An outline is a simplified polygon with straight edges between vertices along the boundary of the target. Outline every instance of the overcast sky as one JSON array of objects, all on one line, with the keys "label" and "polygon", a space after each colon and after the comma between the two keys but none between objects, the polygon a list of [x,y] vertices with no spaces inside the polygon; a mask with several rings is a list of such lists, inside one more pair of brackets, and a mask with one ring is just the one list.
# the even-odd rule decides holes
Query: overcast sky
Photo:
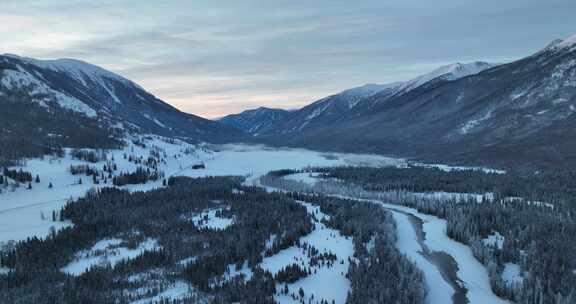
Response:
[{"label": "overcast sky", "polygon": [[126,0],[71,1],[57,0],[0,0],[0,52],[45,59],[60,58],[80,59],[114,71],[140,84],[158,97],[184,111],[211,118],[259,106],[295,108],[342,90],[367,83],[382,83],[405,80],[445,64],[478,60],[505,62],[530,54],[557,38],[564,38],[576,33],[576,0],[306,0],[160,1]]}]

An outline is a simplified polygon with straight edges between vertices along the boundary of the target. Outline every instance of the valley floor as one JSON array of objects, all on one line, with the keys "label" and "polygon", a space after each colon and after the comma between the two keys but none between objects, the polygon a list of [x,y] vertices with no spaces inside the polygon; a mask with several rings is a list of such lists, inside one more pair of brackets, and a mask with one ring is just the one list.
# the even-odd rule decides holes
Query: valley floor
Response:
[{"label": "valley floor", "polygon": [[[286,168],[299,169],[311,166],[361,165],[378,166],[400,165],[405,162],[400,159],[395,159],[374,155],[348,154],[328,154],[302,149],[280,149],[263,146],[229,145],[207,147],[190,145],[181,141],[169,142],[160,137],[152,136],[148,139],[140,138],[148,146],[144,148],[130,143],[124,150],[107,150],[109,160],[114,159],[120,172],[133,172],[138,166],[124,158],[124,155],[147,156],[155,146],[166,153],[166,163],[159,166],[167,178],[171,176],[187,176],[192,177],[237,175],[246,176],[248,185],[267,172]],[[70,165],[87,165],[101,168],[106,162],[90,163],[67,156],[60,158],[28,159],[24,166],[16,167],[40,176],[40,184],[32,183],[32,189],[28,190],[24,184],[14,190],[4,189],[0,195],[0,246],[5,242],[23,240],[32,236],[45,237],[53,229],[57,230],[69,224],[52,221],[52,212],[57,211],[70,199],[74,199],[82,196],[90,189],[112,185],[95,185],[89,177],[80,177],[72,175],[69,171]],[[147,191],[162,186],[162,180],[157,180],[142,184],[128,185],[120,187],[133,191]],[[193,169],[192,166],[202,163],[206,165],[204,169]],[[78,184],[79,178],[83,178],[83,184]],[[49,183],[53,183],[53,188],[49,188]]]},{"label": "valley floor", "polygon": [[[424,274],[424,278],[428,291],[426,298],[426,303],[482,304],[486,303],[503,304],[510,303],[495,295],[491,288],[486,268],[476,259],[468,246],[450,239],[446,233],[446,221],[435,216],[422,213],[412,208],[375,200],[369,200],[360,198],[337,195],[333,195],[334,197],[374,203],[379,205],[391,212],[396,223],[397,237],[397,248],[421,269]],[[284,177],[290,180],[300,181],[313,186],[317,180],[312,177],[314,173],[298,173]],[[283,190],[267,186],[268,191]],[[459,198],[462,194],[457,193],[455,197]]]},{"label": "valley floor", "polygon": [[[152,136],[142,140],[146,147],[130,144],[124,150],[107,151],[107,158],[115,161],[120,172],[133,172],[138,166],[127,159],[126,155],[146,157],[152,151],[158,151],[164,155],[163,160],[159,166],[167,178],[171,176],[185,176],[192,177],[237,175],[246,177],[246,185],[258,184],[261,176],[273,170],[350,165],[374,166],[405,166],[404,160],[371,155],[345,154],[329,154],[299,149],[274,149],[263,146],[230,145],[218,146],[196,146],[177,141],[168,141],[160,137]],[[423,271],[428,288],[427,303],[507,303],[492,293],[486,270],[474,257],[468,247],[449,238],[446,234],[446,221],[430,215],[426,215],[411,208],[378,202],[381,206],[392,212],[397,228],[397,248]],[[60,158],[29,159],[21,168],[41,177],[41,182],[32,184],[32,190],[22,186],[12,189],[4,189],[0,196],[0,245],[34,236],[43,237],[54,231],[72,224],[52,220],[68,199],[77,199],[91,189],[112,185],[95,184],[88,177],[80,184],[77,177],[68,172],[71,165],[88,165],[98,167],[106,165],[106,161],[90,163],[67,156]],[[312,233],[302,238],[301,242],[308,243],[321,250],[336,253],[338,262],[335,266],[315,268],[313,274],[286,286],[290,293],[297,293],[300,288],[306,291],[305,300],[310,300],[309,296],[315,295],[314,299],[325,299],[332,303],[345,303],[351,285],[345,275],[354,254],[352,240],[325,226],[320,220],[327,216],[312,204],[301,202],[316,219]],[[306,255],[297,247],[291,247],[263,260],[261,267],[274,275],[282,268],[294,262],[306,264]],[[80,260],[67,266],[63,271],[78,275],[93,265],[90,261]],[[162,186],[162,179],[143,184],[129,185],[119,187],[133,191],[146,191]],[[273,297],[280,303],[298,303],[294,297],[279,292]],[[313,184],[314,178],[304,173],[289,178]],[[213,223],[210,229],[223,229],[233,221]],[[441,262],[430,255],[443,253],[449,262]],[[248,269],[231,271],[237,274],[251,275]],[[181,294],[182,286],[174,286],[174,294]],[[205,214],[209,218],[215,218],[215,211]],[[277,290],[285,289],[284,284],[278,284]],[[201,163],[203,168],[194,168]],[[415,218],[420,225],[414,223]]]}]

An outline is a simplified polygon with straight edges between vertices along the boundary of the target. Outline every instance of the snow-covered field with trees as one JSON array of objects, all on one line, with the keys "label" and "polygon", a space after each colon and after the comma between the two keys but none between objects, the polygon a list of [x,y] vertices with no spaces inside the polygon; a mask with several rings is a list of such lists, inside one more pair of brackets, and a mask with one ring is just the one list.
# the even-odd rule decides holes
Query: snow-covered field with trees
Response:
[{"label": "snow-covered field with trees", "polygon": [[109,265],[112,267],[123,259],[132,259],[142,254],[146,251],[156,250],[160,248],[156,241],[152,239],[147,239],[140,243],[133,249],[131,249],[122,244],[124,240],[118,239],[106,239],[98,242],[91,248],[77,253],[74,261],[65,266],[62,270],[63,272],[71,275],[78,276],[84,273],[92,267],[97,266],[104,266]]},{"label": "snow-covered field with trees", "polygon": [[[314,216],[314,230],[308,235],[299,240],[301,246],[293,246],[263,260],[261,267],[275,275],[281,270],[293,264],[297,264],[304,269],[308,269],[311,273],[304,278],[289,284],[277,284],[275,299],[278,303],[283,304],[325,300],[329,303],[345,304],[347,295],[350,290],[350,283],[346,276],[350,261],[354,254],[354,247],[351,238],[344,236],[337,230],[326,227],[321,221],[330,217],[321,212],[319,207],[305,202],[299,202],[307,208],[308,213]],[[335,261],[322,262],[315,264],[311,258],[319,254],[335,254]],[[310,248],[317,248],[318,254],[310,255]]]},{"label": "snow-covered field with trees", "polygon": [[[444,252],[453,258],[457,265],[457,276],[463,285],[467,290],[466,296],[470,303],[509,303],[495,295],[491,288],[486,268],[475,258],[470,248],[464,244],[460,243],[449,238],[446,233],[446,220],[437,217],[432,215],[424,214],[412,208],[379,202],[376,202],[386,208],[413,215],[422,221],[422,229],[425,235],[424,242],[428,249],[434,252]],[[430,272],[426,277],[431,279],[428,281],[431,288],[441,287],[443,289],[446,285],[440,284],[433,279],[436,275],[436,271],[427,267],[421,268],[425,272]],[[406,222],[401,220],[397,220],[397,224],[400,228],[399,231],[406,229]],[[400,248],[407,251],[414,250],[419,251],[419,248],[407,248],[400,242]],[[442,297],[438,294],[439,298],[430,299],[429,303],[436,303]],[[396,215],[396,219],[400,219]]]},{"label": "snow-covered field with trees", "polygon": [[[72,224],[59,220],[59,210],[68,200],[79,198],[92,189],[113,186],[133,191],[145,191],[164,186],[169,176],[186,176],[193,177],[237,175],[246,177],[246,185],[260,185],[260,177],[271,171],[285,169],[298,169],[347,165],[376,167],[387,166],[404,167],[408,163],[404,160],[371,155],[324,153],[300,149],[274,148],[263,146],[231,145],[196,145],[157,136],[136,137],[123,149],[102,151],[65,149],[64,155],[25,160],[21,166],[7,168],[16,172],[30,173],[31,180],[19,183],[13,178],[5,178],[0,192],[0,245],[34,236],[44,237]],[[397,248],[422,270],[428,291],[426,303],[449,303],[461,295],[470,303],[508,303],[492,292],[486,268],[474,257],[469,247],[449,238],[446,233],[446,220],[419,212],[413,208],[377,202],[392,212],[397,228]],[[349,280],[346,276],[350,261],[355,256],[352,238],[343,236],[338,230],[329,228],[321,221],[329,216],[322,213],[317,205],[301,202],[314,217],[314,228],[311,233],[301,238],[298,244],[265,258],[259,266],[275,275],[295,263],[306,270],[308,275],[290,283],[277,283],[274,299],[280,303],[294,303],[325,300],[331,303],[344,303],[351,288]],[[120,261],[137,257],[145,251],[159,249],[154,240],[146,239],[130,249],[119,239],[106,239],[76,254],[75,260],[60,270],[65,273],[78,276],[94,266],[114,265]],[[208,209],[187,219],[199,227],[221,231],[234,224],[234,219],[221,216],[222,209]],[[411,194],[424,199],[460,199],[469,197],[481,202],[483,197],[491,197],[491,193],[482,194],[430,192]],[[247,264],[239,268],[232,264],[227,267],[226,274],[213,284],[219,284],[240,275],[249,280],[253,272]],[[522,282],[522,274],[518,264],[506,264],[502,277],[504,281],[514,285]],[[318,173],[303,172],[286,176],[287,180],[313,186],[322,178]],[[454,277],[450,278],[447,269],[430,258],[426,253],[443,253],[455,262]],[[177,298],[188,293],[184,285],[177,283],[158,296]],[[312,247],[319,250],[319,254],[335,255],[336,259],[314,264],[309,252]],[[502,241],[496,233],[483,241],[500,248]],[[422,222],[421,231],[417,231],[409,216]],[[441,170],[453,170],[446,166],[441,166]]]},{"label": "snow-covered field with trees", "polygon": [[[135,137],[121,150],[81,150],[94,153],[97,158],[88,160],[72,157],[72,149],[65,149],[66,154],[60,157],[52,156],[25,160],[21,166],[8,168],[12,170],[22,170],[31,174],[33,178],[31,182],[17,182],[8,178],[4,186],[0,186],[0,245],[13,240],[18,241],[33,236],[43,237],[69,224],[65,222],[53,221],[53,217],[58,217],[57,212],[68,200],[83,196],[90,189],[113,186],[113,178],[125,173],[133,173],[140,167],[159,173],[159,178],[136,184],[127,184],[118,187],[134,191],[147,191],[162,186],[165,179],[171,176],[188,176],[193,177],[239,175],[247,177],[247,183],[251,184],[261,176],[272,170],[287,168],[299,169],[311,166],[360,165],[383,166],[404,164],[403,160],[373,155],[347,154],[329,154],[301,149],[280,149],[263,146],[231,145],[214,146],[189,144],[182,141],[152,135]],[[84,166],[96,172],[96,178],[83,172],[75,175],[71,173],[71,167]],[[149,157],[156,159],[149,165],[147,161]],[[40,182],[34,181],[37,175]]]},{"label": "snow-covered field with trees", "polygon": [[[399,251],[404,254],[422,270],[428,291],[425,303],[510,303],[493,293],[486,267],[477,260],[469,246],[449,238],[447,234],[447,221],[436,216],[420,212],[413,208],[389,203],[376,199],[365,199],[348,195],[343,191],[341,194],[335,193],[325,193],[335,197],[375,203],[392,212],[396,224],[397,236],[397,241],[396,245]],[[314,187],[316,179],[312,177],[317,173],[299,173],[285,176],[285,180],[300,182]],[[517,265],[507,265],[503,275],[505,282],[517,282],[521,280]],[[483,241],[499,246],[503,241],[498,233]],[[464,199],[460,195],[447,197],[433,195],[416,196],[441,200],[446,199]],[[414,221],[419,221],[419,225],[412,222],[409,217]],[[473,200],[482,201],[472,195]],[[438,255],[442,255],[444,259],[437,259]],[[299,184],[288,183],[293,187]],[[267,185],[270,190],[276,189]],[[288,188],[282,190],[292,190],[296,189]],[[336,189],[323,187],[325,189]]]}]

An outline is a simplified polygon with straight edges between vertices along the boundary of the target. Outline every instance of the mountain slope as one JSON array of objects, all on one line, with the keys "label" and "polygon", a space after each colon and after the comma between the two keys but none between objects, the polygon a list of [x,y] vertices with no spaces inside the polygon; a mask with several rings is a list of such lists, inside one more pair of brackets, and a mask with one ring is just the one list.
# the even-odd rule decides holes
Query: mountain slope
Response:
[{"label": "mountain slope", "polygon": [[152,133],[169,136],[177,136],[195,140],[220,142],[242,137],[241,132],[219,123],[181,112],[160,100],[133,82],[118,75],[93,65],[81,61],[69,59],[49,60],[39,60],[11,55],[0,55],[0,96],[5,100],[10,96],[18,96],[41,107],[50,113],[63,112],[79,117],[96,120],[103,128],[116,128],[143,133]]},{"label": "mountain slope", "polygon": [[456,63],[439,67],[431,72],[420,76],[401,84],[398,88],[398,92],[407,92],[425,84],[433,80],[439,81],[440,80],[450,81],[462,78],[471,75],[476,74],[498,65],[485,62],[477,61],[463,64],[461,63]]},{"label": "mountain slope", "polygon": [[183,113],[155,97],[133,82],[120,76],[93,65],[81,61],[69,59],[49,60],[39,60],[11,55],[0,55],[0,165],[23,156],[37,156],[63,146],[74,147],[107,148],[118,146],[126,133],[155,134],[173,137],[179,137],[190,141],[225,142],[244,138],[244,134],[237,129],[189,114]]},{"label": "mountain slope", "polygon": [[[259,135],[269,136],[282,135],[298,136],[305,133],[329,127],[330,125],[339,123],[358,108],[371,108],[374,104],[365,102],[372,96],[377,95],[390,97],[408,92],[430,81],[453,80],[480,72],[496,65],[483,62],[472,62],[474,63],[464,64],[458,63],[441,67],[429,73],[408,81],[380,85],[376,84],[371,84],[347,90],[340,93],[322,99],[291,113],[284,118],[266,128],[260,130]],[[385,98],[380,98],[377,102],[382,102]]]},{"label": "mountain slope", "polygon": [[262,107],[251,110],[247,110],[237,114],[228,115],[218,120],[220,122],[234,127],[252,135],[258,135],[261,131],[269,128],[276,122],[285,118],[290,112],[282,109],[273,109]]},{"label": "mountain slope", "polygon": [[497,162],[507,165],[516,163],[527,164],[555,164],[576,160],[576,145],[572,143],[576,132],[576,49],[576,36],[554,43],[533,55],[517,61],[492,68],[479,73],[454,80],[434,79],[405,93],[392,95],[382,92],[371,96],[362,102],[365,107],[357,106],[335,124],[281,139],[285,143],[322,149],[387,153],[419,158],[480,163]]}]

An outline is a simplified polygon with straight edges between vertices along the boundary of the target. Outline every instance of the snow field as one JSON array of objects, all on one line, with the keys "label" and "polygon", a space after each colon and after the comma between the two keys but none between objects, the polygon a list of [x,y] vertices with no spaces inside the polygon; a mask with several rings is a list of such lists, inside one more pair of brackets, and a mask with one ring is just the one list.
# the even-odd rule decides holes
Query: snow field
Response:
[{"label": "snow field", "polygon": [[506,283],[511,284],[521,284],[524,280],[520,266],[520,265],[513,263],[505,263],[504,268],[502,275],[502,278]]},{"label": "snow field", "polygon": [[214,278],[213,282],[209,283],[211,287],[220,286],[226,282],[232,281],[235,277],[242,276],[246,282],[251,280],[253,273],[251,269],[248,264],[246,260],[240,268],[239,268],[234,264],[227,265],[226,272],[222,276],[218,278]]},{"label": "snow field", "polygon": [[493,233],[486,238],[482,240],[482,241],[485,245],[493,247],[497,249],[502,249],[504,244],[505,239],[506,238],[499,233],[500,232],[494,231]]},{"label": "snow field", "polygon": [[78,276],[84,273],[94,266],[101,266],[110,265],[113,267],[120,261],[128,259],[132,259],[142,254],[146,251],[151,251],[160,248],[156,240],[148,239],[141,243],[134,249],[130,249],[121,245],[123,240],[114,238],[112,239],[105,239],[100,241],[93,245],[90,249],[77,252],[74,260],[60,270],[63,272],[71,275]]},{"label": "snow field", "polygon": [[147,304],[158,303],[159,301],[168,299],[172,300],[176,300],[183,299],[189,296],[191,292],[189,285],[185,282],[177,281],[169,287],[163,291],[152,297],[138,300],[130,303],[133,304]]},{"label": "snow field", "polygon": [[274,297],[279,304],[294,303],[300,303],[300,301],[291,297],[291,293],[297,295],[300,288],[304,290],[304,300],[307,304],[313,294],[315,301],[326,300],[330,303],[345,303],[347,295],[351,288],[350,283],[346,276],[349,265],[349,258],[353,258],[354,250],[352,239],[341,235],[339,231],[327,227],[319,221],[329,217],[321,212],[318,207],[304,202],[299,202],[306,207],[309,213],[315,215],[315,229],[308,235],[300,239],[301,244],[306,243],[317,248],[319,253],[330,252],[336,255],[337,259],[331,267],[325,265],[309,266],[310,260],[304,249],[293,246],[281,251],[275,255],[264,258],[260,266],[274,275],[285,267],[295,263],[305,268],[311,268],[313,273],[291,284],[287,284],[290,293],[286,296],[280,292],[286,284],[280,283],[275,287],[278,291]]},{"label": "snow field", "polygon": [[223,230],[230,226],[234,223],[234,218],[225,218],[217,216],[217,212],[223,209],[210,209],[205,211],[195,216],[191,220],[196,226],[200,228],[206,228],[214,230]]},{"label": "snow field", "polygon": [[[378,167],[383,166],[406,166],[406,161],[377,155],[334,153],[329,154],[302,149],[282,148],[274,148],[258,145],[233,144],[216,146],[192,145],[179,140],[172,140],[154,135],[136,136],[131,139],[139,140],[146,144],[146,148],[130,143],[122,149],[107,151],[108,159],[113,158],[118,167],[117,172],[134,172],[138,165],[123,158],[124,154],[147,157],[152,149],[157,149],[166,155],[166,164],[160,162],[159,170],[164,172],[166,179],[170,176],[187,176],[194,177],[236,175],[247,177],[246,185],[256,184],[259,177],[273,170],[286,169],[301,169],[313,166],[334,166],[345,165]],[[105,162],[91,163],[71,158],[68,152],[64,158],[55,158],[49,157],[28,159],[23,167],[16,167],[40,176],[40,184],[32,183],[32,190],[27,190],[24,185],[14,191],[3,191],[0,195],[0,246],[11,240],[23,240],[31,236],[46,237],[53,226],[55,230],[65,227],[70,223],[52,222],[51,217],[52,210],[59,210],[70,198],[75,199],[81,197],[89,190],[96,187],[112,186],[110,180],[107,184],[94,185],[89,177],[82,176],[83,184],[78,184],[79,176],[73,176],[69,171],[70,165],[88,165],[101,169]],[[132,191],[146,191],[162,186],[162,180],[147,183],[120,187]],[[205,163],[206,169],[192,169],[192,165]],[[47,188],[51,181],[53,188]],[[442,166],[446,170],[452,167]]]},{"label": "snow field", "polygon": [[426,303],[430,304],[441,303],[452,303],[452,297],[454,291],[450,284],[444,279],[436,266],[422,255],[424,249],[418,242],[416,232],[412,224],[409,220],[407,215],[399,212],[391,212],[396,223],[397,231],[397,240],[396,245],[399,251],[405,255],[423,271],[425,283],[428,289],[426,297]]},{"label": "snow field", "polygon": [[[30,159],[26,161],[24,166],[13,168],[31,172],[33,176],[39,175],[40,183],[32,182],[32,190],[27,190],[25,184],[14,190],[4,188],[0,196],[0,249],[2,244],[12,240],[23,240],[31,236],[46,237],[52,227],[57,230],[70,224],[65,222],[52,222],[52,211],[57,211],[64,206],[69,199],[76,199],[85,195],[88,190],[95,188],[112,186],[112,181],[108,178],[108,184],[95,185],[90,177],[83,175],[74,176],[69,171],[70,166],[87,165],[101,170],[106,162],[89,163],[85,161],[74,159],[70,156],[70,149],[66,149],[66,156],[62,158],[47,157]],[[113,158],[118,170],[114,173],[129,172],[134,172],[138,165],[124,158],[124,154],[147,157],[152,149],[159,148],[166,152],[166,164],[159,164],[159,170],[165,172],[166,178],[172,175],[176,175],[181,171],[210,157],[212,153],[203,151],[197,147],[176,140],[174,144],[166,142],[163,138],[155,136],[148,140],[144,140],[147,146],[146,148],[131,144],[120,150],[109,150],[107,154],[109,160]],[[120,188],[132,191],[153,189],[162,186],[162,180],[139,185],[127,185]],[[194,153],[187,154],[183,152],[187,149],[194,149]],[[49,183],[52,183],[53,187],[49,189]],[[82,184],[78,183],[82,178]]]},{"label": "snow field", "polygon": [[285,178],[291,180],[303,182],[310,185],[314,185],[318,179],[315,176],[318,174],[305,172],[306,173],[301,173],[291,174],[284,177]]},{"label": "snow field", "polygon": [[492,303],[496,304],[508,302],[500,298],[494,294],[491,288],[487,271],[485,267],[474,257],[470,248],[463,244],[450,239],[446,234],[446,220],[430,215],[423,214],[411,208],[379,202],[381,204],[387,208],[404,212],[411,214],[419,218],[423,221],[423,229],[425,233],[425,245],[432,251],[444,252],[453,257],[458,266],[457,276],[464,284],[468,290],[467,297],[471,304],[477,304]]}]

